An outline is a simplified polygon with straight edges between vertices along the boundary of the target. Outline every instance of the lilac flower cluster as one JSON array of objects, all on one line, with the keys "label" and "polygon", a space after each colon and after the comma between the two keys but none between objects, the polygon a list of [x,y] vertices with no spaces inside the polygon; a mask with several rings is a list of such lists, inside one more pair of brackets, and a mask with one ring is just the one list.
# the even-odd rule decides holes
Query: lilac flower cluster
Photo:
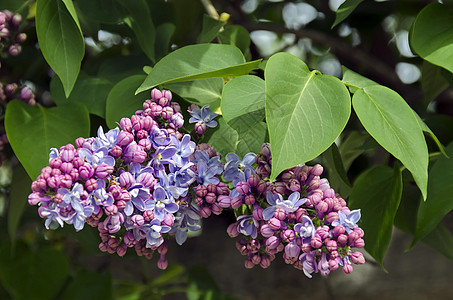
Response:
[{"label": "lilac flower cluster", "polygon": [[8,10],[0,11],[0,52],[4,55],[16,56],[21,53],[22,49],[20,44],[24,42],[27,38],[26,34],[19,31],[19,27],[22,22],[22,16],[19,14],[15,14]]},{"label": "lilac flower cluster", "polygon": [[353,269],[352,264],[363,264],[366,260],[361,252],[351,249],[364,247],[364,232],[357,224],[360,218],[360,210],[350,211],[345,202],[329,185],[328,180],[319,178],[323,171],[322,166],[299,166],[286,170],[273,183],[268,180],[272,161],[269,144],[263,144],[260,155],[247,154],[242,161],[234,154],[227,155],[224,173],[224,179],[232,181],[234,188],[230,193],[231,205],[235,210],[238,220],[226,229],[230,237],[244,236],[235,244],[241,254],[247,256],[244,267],[251,268],[258,265],[266,269],[279,252],[283,252],[285,262],[304,272],[309,277],[318,272],[325,276],[341,266],[344,273],[349,274]]},{"label": "lilac flower cluster", "polygon": [[[99,250],[124,256],[128,248],[134,247],[138,255],[143,255],[150,259],[156,250],[160,255],[158,268],[166,268],[168,263],[165,258],[168,236],[174,235],[179,245],[185,242],[189,230],[195,231],[200,229],[200,211],[206,215],[208,210],[218,212],[228,204],[216,200],[211,203],[210,195],[229,195],[228,186],[219,180],[219,175],[223,169],[219,158],[210,146],[199,147],[195,152],[196,145],[188,134],[184,135],[177,130],[182,127],[184,120],[178,103],[172,101],[172,95],[170,91],[153,89],[151,93],[151,99],[144,101],[143,110],[138,111],[130,118],[122,118],[119,127],[104,133],[102,126],[98,131],[98,136],[93,138],[78,138],[75,142],[76,147],[69,144],[58,149],[52,148],[49,157],[49,164],[32,184],[32,192],[27,200],[33,205],[39,204],[39,215],[46,219],[45,224],[46,228],[55,228],[64,224],[73,224],[77,231],[82,230],[85,223],[97,227],[102,241],[99,246]],[[196,206],[192,201],[195,191],[205,191],[203,200],[210,204]],[[222,208],[215,208],[217,201]]]},{"label": "lilac flower cluster", "polygon": [[[168,238],[173,236],[179,245],[185,243],[189,231],[200,231],[202,218],[221,214],[224,209],[233,208],[238,219],[226,229],[231,237],[243,236],[235,245],[242,255],[246,255],[245,266],[250,269],[256,265],[267,268],[278,252],[283,252],[284,261],[303,271],[308,277],[317,272],[326,275],[341,266],[344,273],[352,273],[352,264],[362,264],[366,261],[361,253],[351,249],[364,247],[364,232],[357,224],[360,218],[360,210],[350,211],[345,201],[330,188],[328,180],[319,178],[324,170],[320,165],[295,167],[285,171],[273,182],[269,181],[272,160],[269,144],[264,144],[259,155],[248,153],[242,159],[233,153],[226,154],[224,162],[212,146],[205,144],[196,145],[189,134],[183,134],[179,131],[184,122],[179,104],[172,101],[171,91],[153,89],[149,100],[143,102],[143,110],[139,110],[130,118],[121,119],[119,127],[105,133],[100,126],[96,137],[76,139],[75,145],[69,144],[58,149],[52,147],[48,164],[32,184],[32,192],[28,198],[30,204],[39,206],[39,215],[44,219],[46,229],[72,224],[78,232],[87,224],[97,228],[101,239],[99,250],[123,256],[132,246],[138,255],[152,258],[156,251],[160,257],[157,264],[162,270],[167,267]],[[196,122],[195,131],[200,136],[207,127],[215,126],[214,115],[206,105],[202,108],[190,107],[191,122]]]}]

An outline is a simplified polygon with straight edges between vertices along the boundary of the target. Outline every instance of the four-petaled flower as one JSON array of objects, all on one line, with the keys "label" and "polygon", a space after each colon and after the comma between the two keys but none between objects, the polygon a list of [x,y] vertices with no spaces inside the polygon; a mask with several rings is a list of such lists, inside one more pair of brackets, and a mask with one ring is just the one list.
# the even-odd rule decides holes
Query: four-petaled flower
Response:
[{"label": "four-petaled flower", "polygon": [[191,118],[189,119],[189,123],[203,122],[207,126],[212,128],[217,126],[217,122],[213,119],[219,115],[210,111],[209,105],[206,105],[201,108],[196,107],[189,111]]},{"label": "four-petaled flower", "polygon": [[356,224],[359,220],[361,216],[360,209],[355,209],[357,210],[350,211],[347,215],[342,211],[337,212],[339,216],[339,220],[334,220],[336,221],[332,222],[332,226],[343,225],[345,228],[348,234],[352,232],[354,228],[358,227],[358,225]]}]

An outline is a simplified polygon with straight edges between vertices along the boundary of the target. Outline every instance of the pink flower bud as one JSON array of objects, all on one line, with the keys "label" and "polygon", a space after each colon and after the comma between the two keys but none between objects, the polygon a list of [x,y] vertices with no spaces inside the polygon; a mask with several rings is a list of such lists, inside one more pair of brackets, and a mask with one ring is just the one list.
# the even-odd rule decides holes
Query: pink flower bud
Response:
[{"label": "pink flower bud", "polygon": [[225,195],[221,195],[217,197],[217,201],[218,205],[222,208],[229,208],[231,204],[231,198],[229,196]]},{"label": "pink flower bud", "polygon": [[253,208],[253,218],[258,221],[264,220],[263,219],[263,212],[264,210],[257,204],[255,204]]},{"label": "pink flower bud", "polygon": [[208,203],[212,204],[213,203],[216,201],[216,195],[213,193],[209,192],[205,197],[205,201]]},{"label": "pink flower bud", "polygon": [[125,146],[129,144],[134,140],[134,136],[130,133],[126,131],[122,131],[118,134],[117,139],[117,144],[123,146]]},{"label": "pink flower bud", "polygon": [[277,230],[280,229],[281,225],[281,224],[280,220],[274,217],[275,218],[271,218],[268,222],[269,227],[273,230]]},{"label": "pink flower bud", "polygon": [[240,181],[236,186],[236,191],[241,194],[244,195],[245,195],[250,191],[250,187],[247,182]]},{"label": "pink flower bud", "polygon": [[274,217],[279,220],[281,221],[285,220],[286,216],[286,212],[282,209],[281,208],[277,208],[274,212]]},{"label": "pink flower bud", "polygon": [[210,208],[206,206],[202,206],[200,209],[200,215],[204,218],[208,218],[211,214],[211,210]]},{"label": "pink flower bud", "polygon": [[268,238],[267,238],[265,243],[267,248],[271,250],[274,249],[275,249],[279,246],[280,242],[279,238],[276,236],[272,236]]},{"label": "pink flower bud", "polygon": [[255,197],[251,194],[249,194],[245,196],[244,201],[246,205],[253,205],[255,202]]},{"label": "pink flower bud", "polygon": [[312,247],[316,249],[321,247],[322,245],[322,241],[320,237],[319,236],[315,236],[315,237],[311,239],[310,244]]},{"label": "pink flower bud", "polygon": [[162,92],[159,90],[155,88],[153,90],[152,88],[151,95],[151,96],[153,100],[159,100],[162,96]]},{"label": "pink flower bud", "polygon": [[295,240],[295,232],[293,230],[289,229],[282,231],[280,235],[283,240],[289,243]]},{"label": "pink flower bud", "polygon": [[234,197],[231,201],[231,207],[234,209],[238,209],[243,203],[242,198],[240,197]]},{"label": "pink flower bud", "polygon": [[195,128],[195,132],[199,135],[201,135],[206,131],[207,127],[206,124],[202,121],[198,121],[195,125],[194,130]]},{"label": "pink flower bud", "polygon": [[354,243],[354,247],[359,248],[363,248],[365,245],[365,243],[363,239],[361,238],[357,239]]},{"label": "pink flower bud", "polygon": [[114,167],[106,164],[104,163],[103,163],[97,167],[95,173],[96,177],[97,177],[100,179],[104,179],[108,177],[109,175],[113,173],[114,169]]},{"label": "pink flower bud", "polygon": [[152,210],[148,210],[144,212],[143,215],[143,216],[145,220],[146,221],[148,222],[153,220],[154,218],[154,212]]},{"label": "pink flower bud", "polygon": [[227,229],[227,234],[228,232],[229,237],[233,238],[238,236],[239,234],[237,227],[237,223],[233,223],[229,225]]}]

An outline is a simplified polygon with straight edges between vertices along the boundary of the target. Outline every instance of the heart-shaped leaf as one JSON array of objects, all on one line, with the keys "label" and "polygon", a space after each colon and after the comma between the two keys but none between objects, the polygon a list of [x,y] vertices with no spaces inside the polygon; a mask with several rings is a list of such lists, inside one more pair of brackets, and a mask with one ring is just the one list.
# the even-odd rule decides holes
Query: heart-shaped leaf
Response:
[{"label": "heart-shaped leaf", "polygon": [[351,109],[349,92],[341,81],[332,76],[323,75],[316,71],[310,72],[305,64],[299,58],[287,53],[277,53],[268,60],[265,71],[265,99],[266,121],[268,126],[272,156],[272,168],[271,179],[275,179],[281,171],[299,164],[304,163],[316,157],[328,148],[344,129],[349,118]]}]

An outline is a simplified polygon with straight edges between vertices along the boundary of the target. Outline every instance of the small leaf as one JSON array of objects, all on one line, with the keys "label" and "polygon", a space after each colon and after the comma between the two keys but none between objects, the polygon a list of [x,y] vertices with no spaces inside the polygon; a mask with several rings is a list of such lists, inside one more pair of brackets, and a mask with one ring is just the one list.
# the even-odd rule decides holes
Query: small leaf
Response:
[{"label": "small leaf", "polygon": [[386,166],[379,166],[368,170],[361,174],[356,180],[351,194],[349,200],[349,206],[351,209],[361,209],[361,219],[360,226],[365,232],[364,241],[365,239],[365,248],[369,254],[373,256],[384,269],[383,260],[391,239],[394,220],[400,201],[402,193],[402,176],[397,164],[393,170]]},{"label": "small leaf", "polygon": [[439,157],[429,172],[428,191],[428,198],[425,202],[421,202],[418,210],[416,230],[412,246],[421,239],[431,232],[440,222],[445,215],[453,209],[453,203],[451,200],[451,196],[453,192],[453,142],[445,149],[450,159],[443,156]]},{"label": "small leaf", "polygon": [[413,111],[408,105],[397,93],[390,89],[379,85],[374,85],[359,90],[353,95],[352,103],[355,111],[359,119],[365,128],[376,141],[389,152],[402,162],[407,169],[411,172],[425,199],[427,194],[426,190],[428,178],[428,152],[426,143],[420,127],[413,113]]},{"label": "small leaf", "polygon": [[219,78],[210,78],[208,79],[204,79],[192,81],[182,82],[169,83],[164,85],[165,88],[170,90],[186,100],[191,103],[196,104],[202,107],[208,103],[212,112],[220,105],[221,96],[223,87],[224,86],[223,79]]},{"label": "small leaf", "polygon": [[58,107],[46,108],[39,106],[30,106],[19,100],[14,100],[9,102],[6,110],[5,123],[6,130],[11,146],[30,177],[34,179],[40,174],[42,168],[48,164],[49,153],[51,147],[59,147],[69,143],[74,143],[76,138],[81,137],[86,137],[89,135],[90,123],[89,114],[86,108],[83,104],[75,103],[70,103]]},{"label": "small leaf", "polygon": [[111,90],[107,98],[106,107],[106,122],[110,129],[117,127],[116,122],[120,122],[122,117],[129,117],[134,114],[138,110],[143,108],[143,102],[151,97],[148,93],[141,93],[135,96],[136,87],[142,82],[146,75],[134,75],[124,79],[116,84]]},{"label": "small leaf", "polygon": [[225,25],[225,22],[217,20],[206,14],[204,14],[203,19],[202,31],[201,32],[198,38],[198,43],[208,43],[212,41],[217,35],[218,34],[220,29]]},{"label": "small leaf", "polygon": [[8,210],[8,232],[12,243],[14,243],[16,236],[17,229],[19,225],[22,213],[27,203],[28,196],[30,193],[30,187],[32,182],[30,178],[24,169],[20,164],[19,166],[15,168],[13,175],[10,194],[10,198]]},{"label": "small leaf", "polygon": [[97,77],[93,77],[80,73],[73,90],[71,94],[68,98],[65,97],[64,90],[60,80],[58,77],[53,77],[50,84],[50,90],[52,98],[57,105],[61,105],[70,102],[79,102],[85,104],[90,113],[97,115],[103,118],[105,117],[105,110],[107,97],[113,86],[111,82],[105,79]]},{"label": "small leaf", "polygon": [[63,84],[66,97],[70,94],[76,81],[80,69],[81,61],[84,55],[85,47],[83,36],[77,21],[75,21],[66,7],[60,0],[39,0],[37,5],[36,18],[36,29],[39,45],[44,57],[50,66],[60,78]]},{"label": "small leaf", "polygon": [[221,106],[222,114],[226,122],[240,134],[248,130],[264,119],[265,115],[265,82],[260,77],[249,75],[245,75],[233,79],[228,82],[223,89]]},{"label": "small leaf", "polygon": [[339,149],[341,156],[343,160],[345,171],[349,170],[350,167],[354,160],[359,156],[365,151],[362,146],[365,142],[370,136],[364,132],[354,131],[349,134],[345,140],[340,143]]},{"label": "small leaf", "polygon": [[265,80],[266,94],[265,98],[266,121],[268,126],[272,156],[272,167],[271,180],[275,179],[281,171],[308,161],[319,155],[327,149],[339,135],[345,127],[350,115],[350,97],[345,85],[333,76],[319,74],[315,71],[310,72],[305,64],[298,58],[288,53],[277,53],[271,57],[267,63],[265,73]]},{"label": "small leaf", "polygon": [[333,28],[347,18],[354,10],[363,0],[345,0],[340,6],[337,10],[336,15],[336,17],[334,23],[331,28]]},{"label": "small leaf", "polygon": [[239,49],[231,45],[213,44],[199,44],[186,46],[172,52],[163,58],[155,65],[153,70],[146,78],[142,85],[137,89],[137,93],[150,89],[158,85],[167,83],[196,80],[200,79],[236,76],[247,74],[252,70],[257,68],[261,60],[246,63],[245,59]]},{"label": "small leaf", "polygon": [[446,5],[438,3],[432,3],[421,10],[413,23],[410,35],[410,44],[413,51],[432,64],[440,66],[448,70],[453,73],[453,11]]},{"label": "small leaf", "polygon": [[250,33],[243,27],[239,25],[232,25],[226,27],[223,31],[219,33],[219,38],[223,44],[228,44],[233,45],[239,48],[243,52],[241,53],[246,53],[250,46],[251,41],[250,38]]}]

